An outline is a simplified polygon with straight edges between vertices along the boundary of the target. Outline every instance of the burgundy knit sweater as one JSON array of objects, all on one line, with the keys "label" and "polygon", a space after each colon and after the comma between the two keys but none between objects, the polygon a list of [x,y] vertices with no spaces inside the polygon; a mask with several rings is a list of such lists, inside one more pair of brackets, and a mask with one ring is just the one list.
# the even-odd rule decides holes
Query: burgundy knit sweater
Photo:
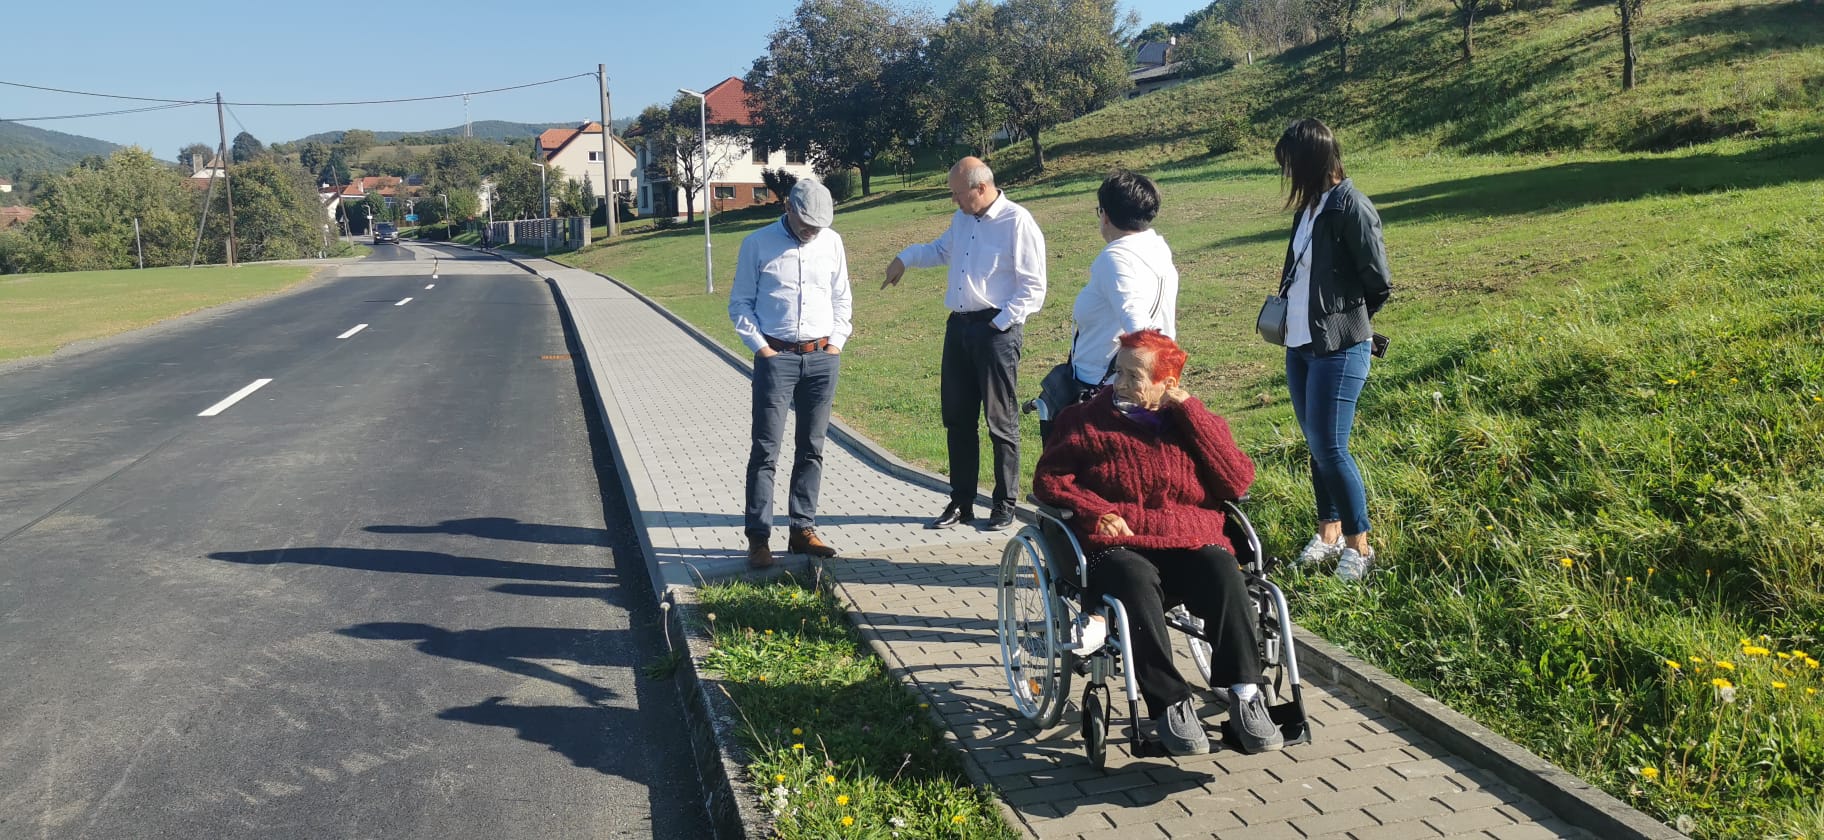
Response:
[{"label": "burgundy knit sweater", "polygon": [[[1112,388],[1105,388],[1094,399],[1063,410],[1038,462],[1033,489],[1040,501],[1074,512],[1071,522],[1090,553],[1117,546],[1139,549],[1185,549],[1214,545],[1233,550],[1223,531],[1224,518],[1219,501],[1240,499],[1256,475],[1252,461],[1235,444],[1226,422],[1193,397],[1179,406],[1162,409],[1162,424],[1156,431],[1120,413],[1113,405]],[[1110,511],[1122,516],[1135,536],[1113,537],[1093,533],[1098,519]]]}]

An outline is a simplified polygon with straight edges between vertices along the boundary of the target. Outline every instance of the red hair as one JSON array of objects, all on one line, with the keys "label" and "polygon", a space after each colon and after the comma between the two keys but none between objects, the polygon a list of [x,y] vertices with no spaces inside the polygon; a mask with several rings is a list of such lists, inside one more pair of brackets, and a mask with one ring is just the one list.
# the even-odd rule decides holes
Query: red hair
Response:
[{"label": "red hair", "polygon": [[1120,345],[1125,348],[1151,354],[1153,361],[1153,382],[1159,382],[1169,377],[1181,377],[1183,367],[1188,357],[1187,353],[1170,337],[1155,329],[1148,329],[1125,334],[1119,338]]}]

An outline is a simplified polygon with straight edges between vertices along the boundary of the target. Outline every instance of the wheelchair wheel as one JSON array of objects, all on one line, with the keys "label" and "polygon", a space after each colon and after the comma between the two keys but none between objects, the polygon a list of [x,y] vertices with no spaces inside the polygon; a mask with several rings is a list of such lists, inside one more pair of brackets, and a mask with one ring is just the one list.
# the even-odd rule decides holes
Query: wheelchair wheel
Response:
[{"label": "wheelchair wheel", "polygon": [[1088,760],[1093,768],[1104,769],[1106,762],[1107,714],[1104,705],[1094,685],[1085,688],[1082,700],[1082,728]]},{"label": "wheelchair wheel", "polygon": [[1057,594],[1041,545],[1039,531],[1030,527],[1022,529],[1005,548],[999,572],[998,632],[1004,669],[1014,703],[1021,715],[1042,729],[1055,726],[1068,697],[1070,674],[1059,633],[1068,620],[1066,607]]},{"label": "wheelchair wheel", "polygon": [[[1211,666],[1210,662],[1211,648],[1203,639],[1186,634],[1186,644],[1191,658],[1204,683],[1212,688],[1219,688],[1211,683]],[[1202,620],[1189,614],[1188,610],[1181,605],[1173,609],[1173,615],[1180,621],[1200,632],[1204,629]]]}]

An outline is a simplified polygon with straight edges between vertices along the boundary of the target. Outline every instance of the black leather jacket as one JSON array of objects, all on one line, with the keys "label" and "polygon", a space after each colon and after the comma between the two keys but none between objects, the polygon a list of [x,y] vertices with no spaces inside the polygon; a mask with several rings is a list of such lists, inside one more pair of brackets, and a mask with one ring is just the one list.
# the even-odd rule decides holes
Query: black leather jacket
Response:
[{"label": "black leather jacket", "polygon": [[[1369,200],[1346,178],[1331,191],[1313,226],[1310,260],[1309,307],[1313,351],[1325,356],[1371,338],[1371,320],[1390,296],[1391,286],[1379,215]],[[1294,254],[1289,241],[1282,277],[1291,271]]]}]

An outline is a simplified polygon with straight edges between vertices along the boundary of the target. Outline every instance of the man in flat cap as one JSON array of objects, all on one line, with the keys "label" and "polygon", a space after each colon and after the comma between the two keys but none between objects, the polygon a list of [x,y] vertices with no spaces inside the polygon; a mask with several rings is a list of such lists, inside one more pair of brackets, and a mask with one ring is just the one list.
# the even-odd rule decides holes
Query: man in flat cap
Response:
[{"label": "man in flat cap", "polygon": [[775,467],[788,409],[797,411],[795,454],[790,480],[788,551],[823,557],[835,556],[836,550],[821,540],[815,530],[823,448],[840,367],[840,353],[851,332],[852,295],[843,241],[830,227],[834,206],[828,189],[817,180],[801,178],[790,191],[782,219],[743,238],[727,310],[738,336],[754,353],[752,443],[747,467],[744,528],[748,539],[748,566],[758,569],[774,564],[770,545]]}]

